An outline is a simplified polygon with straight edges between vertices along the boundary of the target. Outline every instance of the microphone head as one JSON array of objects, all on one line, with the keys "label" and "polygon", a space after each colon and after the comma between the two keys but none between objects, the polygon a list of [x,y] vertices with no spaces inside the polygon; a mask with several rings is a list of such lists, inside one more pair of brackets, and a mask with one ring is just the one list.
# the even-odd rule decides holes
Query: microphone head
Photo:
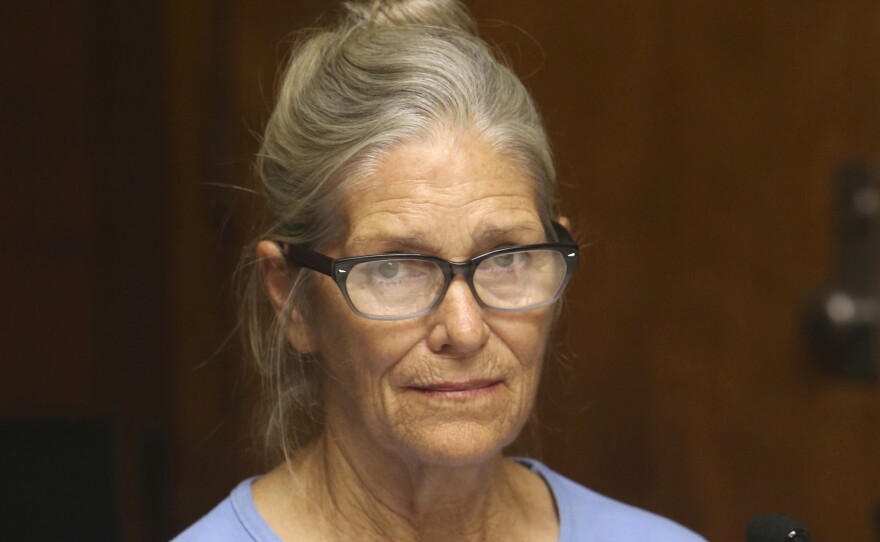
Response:
[{"label": "microphone head", "polygon": [[746,536],[747,542],[810,542],[809,532],[797,521],[781,514],[768,513],[756,516],[751,519],[746,530]]}]

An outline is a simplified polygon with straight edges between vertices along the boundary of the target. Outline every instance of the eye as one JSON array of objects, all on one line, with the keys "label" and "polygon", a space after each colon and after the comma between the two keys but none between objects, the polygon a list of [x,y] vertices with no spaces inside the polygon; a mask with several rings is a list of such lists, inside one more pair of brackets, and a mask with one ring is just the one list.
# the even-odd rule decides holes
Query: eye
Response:
[{"label": "eye", "polygon": [[388,261],[383,261],[376,265],[376,270],[378,274],[382,277],[387,279],[394,278],[398,274],[400,267],[400,263],[395,261],[392,260]]},{"label": "eye", "polygon": [[492,258],[492,263],[498,267],[508,267],[514,264],[516,254],[504,254]]},{"label": "eye", "polygon": [[487,260],[487,263],[497,270],[504,270],[509,271],[518,270],[530,264],[531,256],[529,252],[514,252],[512,253],[502,254],[494,256]]}]

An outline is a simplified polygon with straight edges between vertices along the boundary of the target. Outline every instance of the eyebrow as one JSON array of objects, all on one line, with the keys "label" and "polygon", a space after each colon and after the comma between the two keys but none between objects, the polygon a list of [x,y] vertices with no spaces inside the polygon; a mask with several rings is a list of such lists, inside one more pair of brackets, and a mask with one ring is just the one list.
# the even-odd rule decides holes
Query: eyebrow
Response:
[{"label": "eyebrow", "polygon": [[345,244],[351,248],[358,249],[365,246],[374,246],[383,247],[392,246],[399,247],[402,251],[423,252],[430,252],[432,248],[431,244],[427,242],[424,237],[414,236],[401,236],[378,234],[376,235],[370,235],[360,236],[353,239]]},{"label": "eyebrow", "polygon": [[486,245],[494,243],[517,232],[525,232],[544,233],[543,226],[536,228],[533,223],[520,223],[504,228],[491,225],[486,227],[474,238],[477,244]]},{"label": "eyebrow", "polygon": [[[355,237],[346,244],[349,248],[358,249],[366,246],[385,247],[393,246],[403,251],[410,251],[416,253],[433,253],[437,251],[437,247],[428,241],[426,235],[411,235],[399,236],[392,234],[376,234]],[[473,238],[475,246],[487,247],[510,235],[515,232],[543,232],[543,228],[537,229],[533,223],[523,223],[505,227],[491,225],[487,226]]]}]

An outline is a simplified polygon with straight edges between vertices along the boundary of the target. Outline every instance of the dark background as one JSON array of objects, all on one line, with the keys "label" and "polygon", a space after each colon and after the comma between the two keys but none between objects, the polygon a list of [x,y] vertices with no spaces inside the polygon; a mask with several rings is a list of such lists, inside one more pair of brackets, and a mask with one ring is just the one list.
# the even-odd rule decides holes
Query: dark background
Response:
[{"label": "dark background", "polygon": [[[877,386],[829,376],[814,366],[797,327],[805,303],[834,272],[832,174],[840,161],[880,156],[880,3],[865,1],[552,1],[472,0],[484,32],[505,50],[540,104],[556,147],[565,208],[587,248],[559,328],[557,358],[547,369],[537,452],[555,469],[597,490],[672,517],[717,541],[739,541],[749,516],[772,509],[798,517],[822,540],[876,541],[880,499],[880,393]],[[61,540],[165,540],[206,512],[242,478],[264,468],[250,437],[253,387],[236,345],[233,272],[259,202],[246,192],[225,186],[252,187],[251,156],[271,103],[276,72],[292,30],[314,22],[328,5],[318,0],[62,1],[5,2],[0,32],[3,81],[0,87],[0,292],[0,446],[5,522],[24,539],[37,540],[42,529],[65,529]]]}]

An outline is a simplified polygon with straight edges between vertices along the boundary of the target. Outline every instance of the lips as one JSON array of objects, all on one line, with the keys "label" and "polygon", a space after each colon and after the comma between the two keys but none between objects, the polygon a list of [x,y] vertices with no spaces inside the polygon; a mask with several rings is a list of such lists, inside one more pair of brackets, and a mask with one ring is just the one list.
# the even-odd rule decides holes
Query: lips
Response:
[{"label": "lips", "polygon": [[413,386],[410,388],[420,392],[431,394],[465,395],[471,393],[478,393],[491,390],[501,383],[501,380],[493,379],[477,379],[464,381],[434,383],[426,385],[419,385]]}]

